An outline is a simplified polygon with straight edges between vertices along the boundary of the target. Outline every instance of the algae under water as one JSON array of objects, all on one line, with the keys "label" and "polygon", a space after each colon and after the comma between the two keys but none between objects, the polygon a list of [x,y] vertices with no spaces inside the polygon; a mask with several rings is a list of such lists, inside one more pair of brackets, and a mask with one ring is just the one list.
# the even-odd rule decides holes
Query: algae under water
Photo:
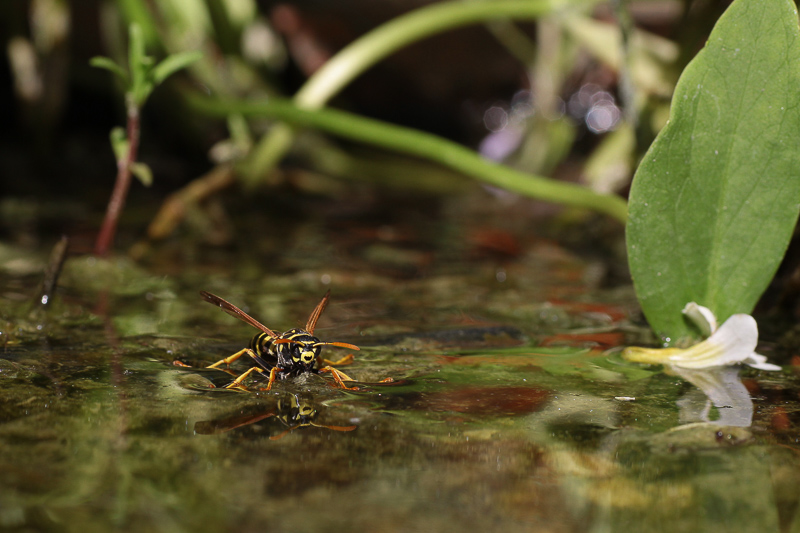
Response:
[{"label": "algae under water", "polygon": [[[249,255],[207,250],[204,262],[174,258],[141,266],[124,259],[69,258],[57,294],[46,310],[29,311],[41,270],[41,255],[20,246],[0,246],[4,276],[0,288],[0,530],[7,531],[417,531],[600,531],[797,530],[800,498],[796,376],[789,370],[771,374],[738,368],[674,375],[619,359],[618,347],[641,342],[647,331],[635,322],[636,302],[629,284],[603,287],[603,265],[541,238],[524,238],[499,226],[491,230],[445,219],[431,229],[399,224],[351,224],[344,230],[313,221],[295,228],[290,239],[249,245]],[[333,297],[316,331],[319,337],[361,346],[347,373],[359,381],[359,391],[334,389],[329,378],[312,375],[277,382],[272,391],[234,392],[221,388],[233,378],[226,371],[201,368],[244,347],[256,331],[200,301],[199,289],[221,294],[270,327],[280,331],[300,325],[328,287]],[[233,365],[233,373],[247,369],[244,358]]]}]

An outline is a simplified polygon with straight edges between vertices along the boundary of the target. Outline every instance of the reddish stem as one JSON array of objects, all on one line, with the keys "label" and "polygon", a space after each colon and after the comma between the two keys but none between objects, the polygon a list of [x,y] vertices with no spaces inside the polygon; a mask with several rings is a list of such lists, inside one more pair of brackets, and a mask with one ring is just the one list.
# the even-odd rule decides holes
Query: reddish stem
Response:
[{"label": "reddish stem", "polygon": [[127,131],[128,149],[126,154],[117,161],[118,172],[114,188],[108,204],[106,214],[95,244],[95,254],[99,256],[106,256],[113,242],[116,231],[118,221],[125,203],[131,180],[131,166],[136,160],[138,149],[140,129],[140,119],[139,108],[129,96],[127,106]]}]

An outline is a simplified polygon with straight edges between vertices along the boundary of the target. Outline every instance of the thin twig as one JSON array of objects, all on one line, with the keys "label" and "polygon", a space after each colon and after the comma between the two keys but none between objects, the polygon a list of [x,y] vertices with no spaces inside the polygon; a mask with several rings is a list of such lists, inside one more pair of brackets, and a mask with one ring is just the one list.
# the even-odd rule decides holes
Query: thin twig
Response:
[{"label": "thin twig", "polygon": [[99,256],[106,256],[113,243],[119,218],[125,203],[131,180],[131,167],[135,163],[138,150],[140,127],[140,114],[138,106],[129,95],[127,96],[127,128],[128,149],[125,155],[117,161],[118,173],[112,195],[109,201],[105,217],[95,245],[95,254]]}]

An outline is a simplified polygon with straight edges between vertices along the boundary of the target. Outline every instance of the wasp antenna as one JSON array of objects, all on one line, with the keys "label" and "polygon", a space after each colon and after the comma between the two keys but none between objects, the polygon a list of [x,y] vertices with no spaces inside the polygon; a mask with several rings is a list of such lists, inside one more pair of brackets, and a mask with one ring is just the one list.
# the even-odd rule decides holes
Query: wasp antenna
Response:
[{"label": "wasp antenna", "polygon": [[333,346],[360,351],[360,348],[354,345],[349,343],[339,342],[319,342],[314,344],[314,346]]},{"label": "wasp antenna", "polygon": [[272,440],[278,440],[282,438],[295,429],[296,429],[301,426],[300,425],[296,425],[296,426],[291,427],[277,435],[270,436],[269,439]]}]

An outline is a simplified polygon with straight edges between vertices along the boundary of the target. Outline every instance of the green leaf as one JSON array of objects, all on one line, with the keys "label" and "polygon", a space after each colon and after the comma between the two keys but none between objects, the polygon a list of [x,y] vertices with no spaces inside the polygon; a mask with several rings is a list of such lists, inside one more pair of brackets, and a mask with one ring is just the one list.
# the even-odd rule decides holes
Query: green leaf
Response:
[{"label": "green leaf", "polygon": [[90,65],[98,68],[102,68],[108,70],[120,78],[123,83],[127,86],[129,82],[128,74],[125,70],[111,59],[103,56],[97,56],[90,59]]},{"label": "green leaf", "polygon": [[133,77],[133,82],[134,86],[142,82],[145,70],[144,66],[146,56],[144,40],[141,28],[138,24],[132,23],[129,27],[129,48],[128,52],[129,58],[129,67]]},{"label": "green leaf", "polygon": [[149,187],[153,182],[153,175],[151,170],[147,164],[139,162],[136,162],[131,165],[130,169],[133,175],[137,177],[144,186]]},{"label": "green leaf", "polygon": [[129,145],[125,129],[121,127],[113,127],[110,133],[110,139],[113,152],[117,161],[120,161],[127,157],[128,153]]},{"label": "green leaf", "polygon": [[202,53],[198,51],[186,52],[170,55],[153,68],[151,74],[151,78],[156,87],[160,84],[167,78],[174,73],[188,66],[202,58]]},{"label": "green leaf", "polygon": [[149,77],[149,73],[152,68],[153,62],[153,58],[146,55],[145,42],[143,32],[138,23],[131,23],[129,30],[129,64],[132,80],[129,91],[133,96],[136,105],[141,107],[153,89],[153,85]]},{"label": "green leaf", "polygon": [[735,0],[716,24],[706,46],[686,68],[677,85],[672,103],[671,119],[650,148],[637,171],[630,194],[627,239],[629,261],[638,299],[651,326],[669,345],[696,334],[683,319],[681,311],[690,300],[710,308],[721,322],[734,313],[750,313],[775,273],[797,221],[800,190],[800,47],[797,12],[789,0]]}]

